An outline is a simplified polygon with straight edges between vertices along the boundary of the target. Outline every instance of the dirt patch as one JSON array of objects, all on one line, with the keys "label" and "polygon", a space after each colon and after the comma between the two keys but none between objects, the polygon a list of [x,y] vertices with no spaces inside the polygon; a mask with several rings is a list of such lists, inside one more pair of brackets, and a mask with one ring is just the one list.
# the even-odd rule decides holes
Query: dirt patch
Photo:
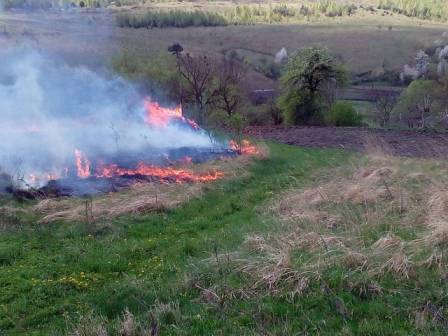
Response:
[{"label": "dirt patch", "polygon": [[280,127],[248,127],[246,130],[247,135],[268,140],[274,140],[285,144],[316,148],[336,148],[357,151],[371,152],[372,146],[377,147],[383,152],[396,156],[432,158],[448,158],[448,134],[436,133],[424,133],[413,131],[380,130],[376,129],[348,128],[320,127]]}]

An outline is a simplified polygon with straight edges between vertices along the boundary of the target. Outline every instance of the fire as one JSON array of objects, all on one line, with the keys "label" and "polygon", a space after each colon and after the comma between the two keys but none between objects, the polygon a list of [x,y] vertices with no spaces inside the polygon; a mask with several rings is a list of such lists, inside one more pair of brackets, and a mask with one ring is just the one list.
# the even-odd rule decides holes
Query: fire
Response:
[{"label": "fire", "polygon": [[170,122],[174,121],[178,121],[183,122],[187,124],[191,127],[195,129],[199,129],[198,124],[193,120],[184,117],[181,105],[179,105],[174,108],[169,108],[163,107],[157,102],[152,101],[148,96],[144,102],[146,113],[145,123],[153,126],[160,127],[164,127],[168,126]]},{"label": "fire", "polygon": [[76,149],[75,150],[75,155],[76,161],[77,173],[78,177],[83,178],[88,178],[90,175],[90,162],[87,157],[80,150]]},{"label": "fire", "polygon": [[[124,176],[149,176],[158,179],[172,181],[177,183],[188,182],[207,182],[217,180],[223,176],[222,172],[195,173],[190,170],[170,167],[161,167],[143,163],[143,162],[138,163],[135,169],[121,167],[116,164],[99,164],[93,172],[91,170],[91,162],[84,153],[77,149],[75,151],[77,174],[78,178],[87,178],[91,176],[99,178],[110,178]],[[184,163],[191,163],[192,158],[187,156],[183,160]],[[55,178],[48,176],[49,180]]]},{"label": "fire", "polygon": [[135,169],[122,168],[115,164],[105,165],[98,168],[95,172],[95,176],[98,177],[108,178],[120,176],[149,176],[157,178],[161,180],[172,180],[177,183],[186,182],[208,182],[216,180],[223,176],[223,172],[211,172],[198,174],[186,169],[179,169],[171,167],[160,167],[147,164],[140,162]]},{"label": "fire", "polygon": [[[56,173],[49,173],[29,175],[29,181],[33,184],[39,184],[43,181],[55,180],[61,178],[68,178],[76,176],[81,179],[85,179],[90,177],[95,178],[134,177],[147,177],[162,181],[174,182],[178,183],[187,182],[207,182],[217,180],[225,175],[221,172],[217,171],[198,173],[184,167],[176,166],[180,164],[187,167],[193,163],[193,158],[188,156],[182,158],[172,162],[166,153],[166,161],[172,165],[167,167],[153,165],[149,163],[141,162],[135,164],[130,167],[124,167],[114,163],[103,164],[97,157],[94,161],[90,161],[86,154],[79,149],[74,150],[75,161],[73,166],[69,165],[61,169]],[[181,105],[174,108],[162,107],[159,103],[154,101],[149,98],[145,98],[144,103],[146,111],[145,123],[153,127],[162,128],[167,126],[171,123],[178,123],[187,125],[193,129],[200,130],[200,127],[192,120],[184,118]],[[250,155],[254,155],[259,154],[259,150],[247,140],[242,140],[240,144],[234,140],[229,140],[229,147],[230,149],[241,154]]]},{"label": "fire", "polygon": [[61,176],[61,174],[56,172],[48,172],[46,173],[40,173],[28,174],[26,178],[23,180],[30,186],[31,186],[35,187],[40,185],[49,181],[53,181],[59,179]]},{"label": "fire", "polygon": [[145,122],[150,125],[156,126],[160,126],[164,127],[168,125],[172,119],[182,119],[183,117],[182,113],[182,109],[180,105],[172,109],[168,108],[161,107],[159,103],[153,101],[149,98],[146,98],[144,103],[145,107],[147,113]]},{"label": "fire", "polygon": [[255,145],[252,145],[249,141],[245,139],[244,141],[243,139],[239,145],[236,140],[231,140],[229,141],[229,145],[230,149],[231,149],[242,154],[249,155],[256,155],[260,153],[258,149]]}]

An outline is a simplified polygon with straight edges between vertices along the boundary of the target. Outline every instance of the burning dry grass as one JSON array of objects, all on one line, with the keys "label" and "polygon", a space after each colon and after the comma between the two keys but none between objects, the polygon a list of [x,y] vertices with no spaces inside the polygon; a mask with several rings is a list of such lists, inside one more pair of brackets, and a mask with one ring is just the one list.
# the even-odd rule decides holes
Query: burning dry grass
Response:
[{"label": "burning dry grass", "polygon": [[[86,199],[73,198],[45,199],[40,201],[32,210],[42,215],[39,223],[48,223],[61,220],[72,221],[84,221],[91,222],[101,219],[110,219],[125,214],[142,214],[172,209],[194,198],[200,197],[207,183],[136,183],[127,190]],[[188,167],[194,172],[200,174],[212,171],[219,171],[223,173],[224,178],[235,178],[249,174],[247,167],[253,159],[253,156],[243,155],[236,158],[226,158]],[[259,149],[259,157],[267,157],[268,151],[260,144]]]}]

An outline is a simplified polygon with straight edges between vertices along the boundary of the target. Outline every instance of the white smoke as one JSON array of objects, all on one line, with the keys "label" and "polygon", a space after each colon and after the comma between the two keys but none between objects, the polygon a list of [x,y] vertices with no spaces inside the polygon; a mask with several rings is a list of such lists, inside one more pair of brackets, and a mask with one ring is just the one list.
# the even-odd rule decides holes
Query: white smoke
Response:
[{"label": "white smoke", "polygon": [[132,85],[120,77],[112,76],[106,79],[95,72],[84,67],[72,67],[64,64],[37,51],[20,47],[0,52],[0,169],[11,175],[21,174],[26,179],[29,174],[57,172],[68,162],[74,162],[74,150],[79,149],[88,156],[109,155],[119,152],[133,154],[166,148],[195,147],[212,147],[211,140],[205,132],[178,125],[156,128],[145,124],[144,96]]}]

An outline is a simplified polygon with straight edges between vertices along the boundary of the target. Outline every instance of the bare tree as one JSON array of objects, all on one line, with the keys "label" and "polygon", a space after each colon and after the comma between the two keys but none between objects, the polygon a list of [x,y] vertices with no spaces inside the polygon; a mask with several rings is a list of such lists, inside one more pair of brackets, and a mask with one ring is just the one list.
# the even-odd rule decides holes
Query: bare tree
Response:
[{"label": "bare tree", "polygon": [[239,64],[232,60],[228,60],[224,59],[219,66],[217,72],[217,85],[213,93],[213,102],[216,107],[226,112],[229,117],[236,112],[238,106],[241,102],[241,96],[239,84],[244,76],[244,69]]},{"label": "bare tree", "polygon": [[178,64],[178,71],[182,80],[181,97],[181,102],[193,103],[197,108],[199,124],[204,125],[206,114],[206,107],[211,103],[212,95],[210,91],[213,74],[213,67],[208,57],[206,56],[193,56],[188,53],[184,54],[178,53],[176,57]]},{"label": "bare tree", "polygon": [[426,121],[427,117],[431,115],[431,111],[434,104],[434,100],[432,95],[433,94],[429,92],[423,96],[421,101],[419,102],[421,103],[416,104],[417,109],[420,116],[420,128],[424,128],[428,125],[426,125]]},{"label": "bare tree", "polygon": [[392,116],[392,112],[397,102],[397,97],[395,93],[388,91],[380,91],[374,90],[372,93],[373,98],[375,101],[375,109],[376,117],[381,127],[387,126],[390,122]]}]

